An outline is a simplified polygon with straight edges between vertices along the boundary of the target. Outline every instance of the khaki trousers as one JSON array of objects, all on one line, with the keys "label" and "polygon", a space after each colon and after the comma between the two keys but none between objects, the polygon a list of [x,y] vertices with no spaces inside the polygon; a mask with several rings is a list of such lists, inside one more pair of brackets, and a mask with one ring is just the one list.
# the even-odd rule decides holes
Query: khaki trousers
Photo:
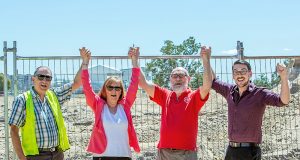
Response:
[{"label": "khaki trousers", "polygon": [[158,155],[157,160],[197,160],[197,151],[184,150],[170,149],[158,149]]}]

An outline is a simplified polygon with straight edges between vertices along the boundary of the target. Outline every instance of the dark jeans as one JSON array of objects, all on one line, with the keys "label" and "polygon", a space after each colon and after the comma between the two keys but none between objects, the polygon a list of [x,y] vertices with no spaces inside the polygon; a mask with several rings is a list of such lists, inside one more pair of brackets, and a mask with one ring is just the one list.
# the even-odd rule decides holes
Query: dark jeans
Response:
[{"label": "dark jeans", "polygon": [[131,158],[127,157],[93,157],[93,160],[131,160]]},{"label": "dark jeans", "polygon": [[55,151],[53,152],[47,151],[45,152],[40,152],[40,154],[38,155],[30,156],[26,156],[26,159],[29,160],[64,160],[64,153],[60,151]]},{"label": "dark jeans", "polygon": [[225,160],[261,160],[261,148],[259,147],[254,146],[252,147],[234,147],[228,146],[226,153]]}]

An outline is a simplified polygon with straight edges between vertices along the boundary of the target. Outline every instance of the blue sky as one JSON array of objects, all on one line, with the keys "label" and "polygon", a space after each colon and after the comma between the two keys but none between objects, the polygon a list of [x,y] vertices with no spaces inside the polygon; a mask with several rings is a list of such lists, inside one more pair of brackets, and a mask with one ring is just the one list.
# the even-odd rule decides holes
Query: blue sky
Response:
[{"label": "blue sky", "polygon": [[79,55],[78,48],[84,46],[90,48],[93,55],[99,56],[104,55],[126,55],[128,47],[134,44],[141,47],[141,55],[161,55],[160,50],[165,40],[171,40],[178,44],[190,36],[194,37],[204,45],[211,45],[213,49],[213,55],[225,55],[232,54],[238,39],[244,43],[245,55],[249,56],[264,55],[300,55],[300,46],[299,42],[300,36],[300,0],[251,0],[245,1],[239,0],[209,0],[205,1],[199,0],[147,0],[111,0],[107,1],[95,0],[54,0],[50,1],[30,0],[22,1],[10,0],[0,2],[0,15],[1,19],[0,34],[1,48],[4,41],[8,41],[8,46],[12,47],[12,41],[16,40],[18,47],[18,56],[34,56],[43,55],[47,56],[58,55]]}]

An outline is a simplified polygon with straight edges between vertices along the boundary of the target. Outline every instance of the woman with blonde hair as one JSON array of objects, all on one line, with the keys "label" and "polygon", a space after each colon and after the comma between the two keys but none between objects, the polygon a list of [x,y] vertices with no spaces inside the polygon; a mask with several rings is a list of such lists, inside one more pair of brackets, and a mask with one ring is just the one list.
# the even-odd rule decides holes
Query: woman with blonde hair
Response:
[{"label": "woman with blonde hair", "polygon": [[135,100],[138,87],[138,80],[140,72],[140,69],[138,65],[139,48],[130,48],[128,54],[133,66],[131,80],[127,93],[125,94],[125,89],[121,79],[117,77],[111,77],[107,78],[98,94],[95,93],[92,88],[89,76],[88,67],[91,55],[90,51],[83,47],[80,50],[80,54],[82,58],[82,73],[81,75],[83,87],[87,105],[91,108],[94,113],[95,117],[94,125],[88,146],[87,151],[93,154],[93,160],[131,160],[131,146],[136,152],[140,152],[140,148],[138,142],[135,130],[133,126],[132,118],[130,110]]}]

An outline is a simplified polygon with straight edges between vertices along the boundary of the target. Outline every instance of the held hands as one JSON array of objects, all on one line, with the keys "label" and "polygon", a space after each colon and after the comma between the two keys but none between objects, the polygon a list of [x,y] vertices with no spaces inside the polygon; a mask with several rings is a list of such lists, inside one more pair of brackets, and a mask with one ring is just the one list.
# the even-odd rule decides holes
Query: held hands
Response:
[{"label": "held hands", "polygon": [[203,60],[205,60],[209,61],[211,56],[211,47],[207,48],[206,47],[206,46],[202,46],[201,48],[200,55]]},{"label": "held hands", "polygon": [[82,60],[82,64],[88,65],[89,61],[91,57],[91,53],[90,50],[89,50],[84,47],[83,46],[80,50],[79,48],[80,54],[80,55],[83,61]]},{"label": "held hands", "polygon": [[132,61],[133,68],[134,67],[138,67],[138,61],[140,53],[139,51],[139,47],[130,47],[128,52],[128,56]]},{"label": "held hands", "polygon": [[276,67],[277,72],[279,75],[281,79],[282,80],[286,79],[287,81],[288,77],[288,69],[284,64],[280,64],[278,63]]},{"label": "held hands", "polygon": [[133,61],[137,61],[139,57],[140,52],[139,51],[139,47],[130,47],[128,53],[129,58],[133,60]]}]

